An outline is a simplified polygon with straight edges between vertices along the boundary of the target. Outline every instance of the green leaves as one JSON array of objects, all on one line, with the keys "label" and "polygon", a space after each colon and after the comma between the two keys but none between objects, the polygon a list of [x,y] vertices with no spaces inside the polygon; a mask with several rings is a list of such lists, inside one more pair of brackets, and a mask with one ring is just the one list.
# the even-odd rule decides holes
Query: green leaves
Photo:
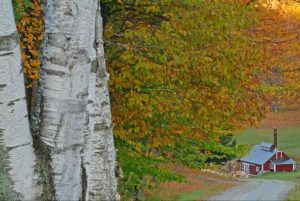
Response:
[{"label": "green leaves", "polygon": [[122,168],[124,172],[124,178],[119,181],[119,192],[123,195],[123,199],[127,200],[132,197],[132,195],[136,194],[138,189],[147,190],[156,187],[160,183],[166,181],[183,181],[183,176],[179,175],[161,167],[161,163],[165,160],[160,157],[148,156],[142,155],[136,151],[135,146],[132,145],[116,137],[115,142],[116,146],[118,149],[118,163]]},{"label": "green leaves", "polygon": [[22,16],[22,13],[24,10],[25,9],[24,6],[33,9],[33,5],[30,0],[12,0],[14,12],[15,17],[18,22]]},{"label": "green leaves", "polygon": [[197,139],[181,137],[182,136],[176,136],[176,142],[174,146],[165,148],[161,150],[164,156],[169,160],[173,162],[178,162],[182,163],[191,167],[199,168],[203,168],[211,165],[212,164],[218,164],[221,162],[225,162],[232,159],[242,156],[248,150],[246,146],[241,145],[237,145],[227,146],[215,141],[212,139],[201,140]]}]

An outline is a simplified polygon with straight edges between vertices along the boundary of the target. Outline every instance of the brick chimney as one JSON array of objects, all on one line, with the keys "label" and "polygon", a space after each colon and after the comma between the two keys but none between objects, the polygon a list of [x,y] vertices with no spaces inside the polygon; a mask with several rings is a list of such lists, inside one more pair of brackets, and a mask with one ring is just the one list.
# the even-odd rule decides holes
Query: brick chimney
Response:
[{"label": "brick chimney", "polygon": [[274,145],[276,149],[277,147],[277,136],[278,132],[277,134],[277,128],[274,128]]}]

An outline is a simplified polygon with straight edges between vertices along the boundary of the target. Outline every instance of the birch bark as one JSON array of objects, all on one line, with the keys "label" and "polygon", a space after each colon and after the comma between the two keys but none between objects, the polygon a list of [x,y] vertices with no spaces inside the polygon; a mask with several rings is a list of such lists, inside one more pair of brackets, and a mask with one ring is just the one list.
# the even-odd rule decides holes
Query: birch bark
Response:
[{"label": "birch bark", "polygon": [[45,6],[45,42],[43,50],[43,59],[42,72],[38,90],[41,94],[40,109],[40,114],[35,116],[39,119],[40,125],[40,137],[43,143],[51,148],[51,169],[53,176],[53,183],[55,190],[55,198],[58,200],[77,200],[81,199],[83,190],[82,181],[83,165],[82,156],[84,141],[84,135],[85,123],[88,100],[88,89],[92,62],[95,58],[94,40],[95,36],[95,22],[96,16],[97,0],[47,0]]},{"label": "birch bark", "polygon": [[32,140],[29,128],[28,116],[25,93],[23,73],[22,74],[20,49],[18,39],[18,34],[15,25],[14,17],[12,8],[12,4],[10,0],[3,1],[0,1],[0,151],[1,149],[0,158],[0,172],[8,173],[10,183],[7,190],[8,191],[13,192],[9,195],[12,200],[34,200],[39,196],[41,188],[36,184],[37,176],[34,172],[35,162],[35,157],[32,145]]},{"label": "birch bark", "polygon": [[103,30],[100,9],[100,2],[96,0],[48,0],[45,4],[46,19],[45,24],[45,41],[43,49],[43,62],[32,117],[32,129],[39,134],[41,141],[50,148],[52,180],[55,191],[55,199],[60,200],[118,200],[117,187],[117,181],[115,175],[115,156],[113,140],[109,97],[107,84],[108,78],[105,67],[102,32]]},{"label": "birch bark", "polygon": [[88,99],[88,104],[87,109],[85,126],[84,135],[84,150],[82,158],[83,162],[83,166],[85,170],[85,184],[83,185],[85,189],[83,191],[83,195],[81,195],[85,197],[85,200],[90,200],[89,195],[91,176],[90,166],[91,162],[93,146],[94,128],[94,117],[95,111],[94,107],[95,97],[95,91],[96,73],[92,72],[91,71],[90,78],[89,87],[88,94],[89,92]]},{"label": "birch bark", "polygon": [[115,160],[116,162],[114,142],[113,140],[112,123],[108,85],[109,76],[106,71],[104,54],[103,37],[103,26],[101,14],[100,1],[98,3],[96,18],[95,35],[96,59],[94,70],[96,74],[96,83],[94,105],[94,119],[93,117],[94,132],[92,138],[92,153],[88,183],[89,183],[88,192],[87,194],[91,200],[120,200],[120,196],[117,192],[117,180],[115,174]]}]

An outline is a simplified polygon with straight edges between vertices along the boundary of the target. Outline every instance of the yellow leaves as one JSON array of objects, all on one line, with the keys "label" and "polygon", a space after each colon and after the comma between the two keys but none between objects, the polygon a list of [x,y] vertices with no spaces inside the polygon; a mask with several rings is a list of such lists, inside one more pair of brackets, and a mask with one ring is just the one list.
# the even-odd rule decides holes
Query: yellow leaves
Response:
[{"label": "yellow leaves", "polygon": [[154,13],[159,11],[160,9],[158,5],[157,4],[153,4],[149,6],[146,8],[146,11],[149,13]]},{"label": "yellow leaves", "polygon": [[114,32],[114,31],[113,27],[109,24],[108,23],[105,27],[104,37],[107,38],[111,38],[113,36]]},{"label": "yellow leaves", "polygon": [[[268,67],[268,71],[265,71],[260,80],[264,80],[269,86],[264,85],[263,88],[270,102],[275,98],[284,103],[285,102],[298,101],[288,95],[300,90],[294,83],[299,83],[299,72],[297,78],[297,73],[292,70],[295,66],[299,66],[300,60],[300,56],[298,53],[300,50],[300,46],[298,42],[300,26],[299,15],[296,11],[300,8],[300,4],[292,1],[284,1],[275,9],[265,9],[260,14],[262,19],[259,26],[259,33],[258,37],[262,38],[262,41],[266,43],[268,46],[265,53],[266,54],[265,63]],[[281,72],[283,72],[276,76],[272,68],[275,66],[279,66]],[[285,94],[285,98],[280,98],[281,94]],[[289,108],[289,105],[284,106]],[[264,20],[268,18],[268,21]]]},{"label": "yellow leaves", "polygon": [[222,135],[229,135],[246,126],[248,122],[255,122],[248,116],[261,116],[264,99],[258,96],[258,81],[252,76],[266,70],[261,61],[264,57],[260,44],[254,37],[256,33],[246,31],[256,20],[254,9],[247,6],[243,7],[235,1],[229,4],[219,1],[203,2],[203,6],[179,2],[172,2],[168,4],[164,1],[136,0],[133,8],[129,6],[131,1],[120,1],[120,13],[110,16],[105,28],[107,66],[111,76],[110,86],[112,101],[112,110],[114,119],[116,135],[123,139],[137,143],[141,142],[147,147],[153,148],[172,144],[172,135],[178,135],[206,139],[213,133],[218,133],[211,139],[218,142],[218,137]]}]

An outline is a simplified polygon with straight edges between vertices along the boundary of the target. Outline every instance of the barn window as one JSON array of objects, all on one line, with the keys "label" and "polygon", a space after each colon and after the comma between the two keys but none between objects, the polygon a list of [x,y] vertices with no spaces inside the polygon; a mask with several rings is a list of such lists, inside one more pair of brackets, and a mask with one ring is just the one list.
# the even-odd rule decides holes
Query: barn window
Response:
[{"label": "barn window", "polygon": [[256,167],[256,172],[259,172],[259,167]]}]

